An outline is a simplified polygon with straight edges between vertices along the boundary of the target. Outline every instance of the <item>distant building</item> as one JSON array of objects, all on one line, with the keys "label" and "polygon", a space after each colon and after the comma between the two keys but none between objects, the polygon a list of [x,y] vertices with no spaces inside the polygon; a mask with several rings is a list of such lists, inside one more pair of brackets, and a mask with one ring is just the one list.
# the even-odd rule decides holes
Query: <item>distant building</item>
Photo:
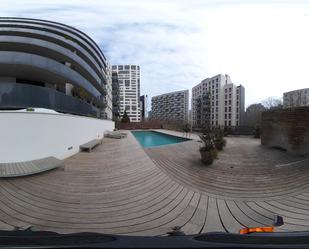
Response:
[{"label": "distant building", "polygon": [[288,92],[284,93],[283,96],[283,107],[286,108],[298,107],[305,106],[309,106],[309,88],[304,88],[306,89],[301,89]]},{"label": "distant building", "polygon": [[118,74],[119,91],[120,101],[120,116],[122,117],[125,110],[129,117],[131,122],[140,122],[140,109],[139,105],[140,91],[140,67],[137,65],[113,65],[112,70]]},{"label": "distant building", "polygon": [[231,82],[230,75],[224,75],[220,74],[211,78],[207,78],[197,85],[192,90],[192,125],[196,128],[203,128],[211,126],[241,126],[244,122],[245,88],[241,85],[237,86]]},{"label": "distant building", "polygon": [[119,89],[118,76],[117,72],[112,72],[112,104],[113,120],[118,120],[120,117],[120,100]]},{"label": "distant building", "polygon": [[145,120],[147,118],[148,114],[147,108],[148,104],[148,97],[147,95],[143,95],[141,96],[140,97],[140,106],[141,120]]},{"label": "distant building", "polygon": [[261,103],[257,103],[259,104],[253,104],[249,106],[246,110],[245,116],[244,125],[253,127],[257,126],[261,126],[262,112],[267,110],[266,109]]},{"label": "distant building", "polygon": [[172,92],[152,97],[152,111],[151,118],[156,119],[163,121],[175,122],[188,123],[188,117],[189,95],[189,90],[185,90],[181,91]]},{"label": "distant building", "polygon": [[152,111],[148,111],[148,119],[151,119],[152,117]]}]

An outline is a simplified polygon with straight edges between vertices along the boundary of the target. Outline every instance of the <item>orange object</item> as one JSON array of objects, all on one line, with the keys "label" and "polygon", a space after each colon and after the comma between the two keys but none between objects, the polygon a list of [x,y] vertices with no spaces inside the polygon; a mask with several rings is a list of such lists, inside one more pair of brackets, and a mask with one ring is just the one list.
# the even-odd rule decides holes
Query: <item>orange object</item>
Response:
[{"label": "orange object", "polygon": [[274,227],[257,227],[255,228],[246,228],[239,230],[239,234],[245,234],[257,232],[272,232],[274,231]]}]

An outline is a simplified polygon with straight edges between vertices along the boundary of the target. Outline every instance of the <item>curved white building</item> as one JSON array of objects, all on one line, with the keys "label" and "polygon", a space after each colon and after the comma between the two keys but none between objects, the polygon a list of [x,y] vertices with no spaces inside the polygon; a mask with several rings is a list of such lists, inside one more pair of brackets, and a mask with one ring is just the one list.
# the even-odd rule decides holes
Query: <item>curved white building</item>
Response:
[{"label": "curved white building", "polygon": [[104,55],[96,43],[88,36],[81,31],[69,26],[55,22],[35,19],[13,18],[0,18],[0,109],[5,110],[19,109],[23,108],[32,107],[53,109],[59,112],[98,117],[109,103],[106,99],[106,90],[108,71],[106,59]]}]

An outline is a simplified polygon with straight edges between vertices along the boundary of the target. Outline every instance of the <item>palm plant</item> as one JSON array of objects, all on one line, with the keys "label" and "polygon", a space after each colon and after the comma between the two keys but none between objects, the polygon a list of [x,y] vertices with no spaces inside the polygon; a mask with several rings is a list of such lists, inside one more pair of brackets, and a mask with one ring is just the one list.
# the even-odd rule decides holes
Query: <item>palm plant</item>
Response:
[{"label": "palm plant", "polygon": [[202,135],[200,135],[200,138],[204,146],[200,147],[201,160],[203,163],[208,165],[213,163],[212,162],[217,158],[217,150],[214,143],[214,136],[211,132],[207,132]]},{"label": "palm plant", "polygon": [[214,137],[214,143],[217,149],[219,150],[223,150],[223,148],[224,148],[226,144],[226,140],[224,138],[224,131],[219,128],[220,129],[215,130]]}]

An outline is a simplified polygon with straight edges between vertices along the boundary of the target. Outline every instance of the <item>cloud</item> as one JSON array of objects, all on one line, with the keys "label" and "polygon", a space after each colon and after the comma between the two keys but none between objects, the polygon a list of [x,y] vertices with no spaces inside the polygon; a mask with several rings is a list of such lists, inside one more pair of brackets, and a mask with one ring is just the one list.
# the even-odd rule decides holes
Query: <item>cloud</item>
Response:
[{"label": "cloud", "polygon": [[270,96],[281,96],[283,92],[299,88],[309,87],[309,75],[306,71],[308,54],[309,35],[307,31],[309,27],[309,9],[305,1],[240,1],[164,1],[118,0],[108,1],[90,0],[86,1],[76,0],[72,1],[48,0],[41,1],[35,0],[12,0],[5,2],[0,0],[0,15],[39,18],[62,22],[80,29],[92,37],[100,46],[111,64],[141,64],[141,92],[152,96],[175,90],[190,89],[203,79],[221,73],[230,75],[234,83],[244,85],[246,89],[246,105],[257,102]]}]

